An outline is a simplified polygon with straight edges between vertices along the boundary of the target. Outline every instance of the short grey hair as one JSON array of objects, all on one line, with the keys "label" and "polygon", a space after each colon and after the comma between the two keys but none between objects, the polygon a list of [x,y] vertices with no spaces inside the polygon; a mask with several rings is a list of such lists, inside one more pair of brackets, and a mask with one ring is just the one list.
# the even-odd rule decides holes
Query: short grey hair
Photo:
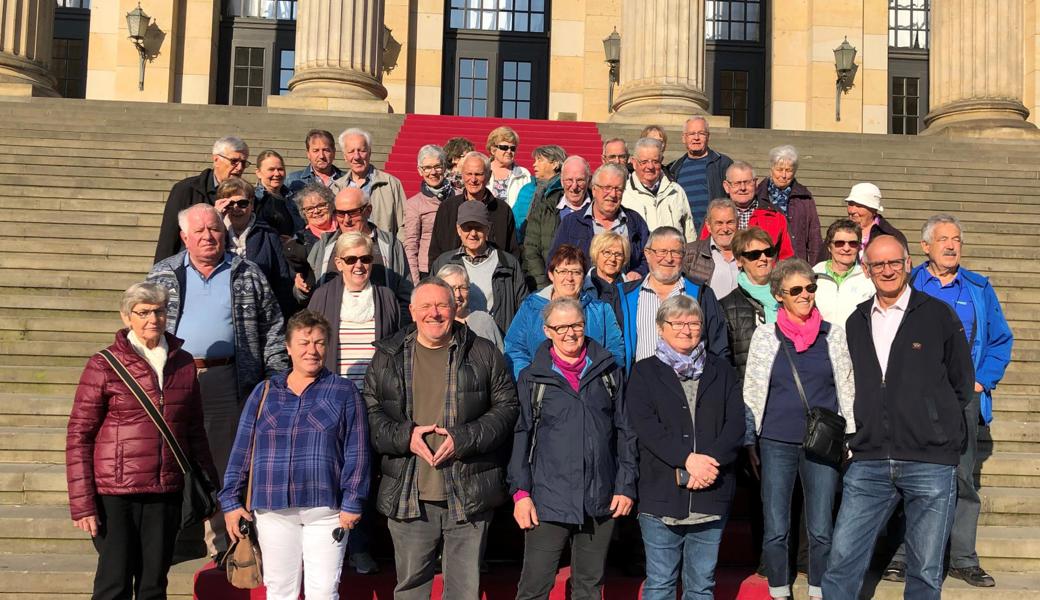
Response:
[{"label": "short grey hair", "polygon": [[589,180],[591,170],[588,161],[582,157],[578,155],[571,155],[566,158],[561,165],[561,173],[566,164],[572,162],[581,162],[582,166],[583,166],[586,180]]},{"label": "short grey hair", "polygon": [[532,157],[536,158],[540,157],[557,164],[556,171],[558,174],[562,169],[563,163],[567,158],[566,150],[558,145],[543,145],[535,148],[532,153]]},{"label": "short grey hair", "polygon": [[624,139],[618,137],[614,137],[604,142],[602,149],[602,154],[606,155],[606,149],[608,145],[619,142],[623,144],[626,155],[629,151],[627,143]]},{"label": "short grey hair", "polygon": [[248,155],[249,148],[245,141],[238,137],[229,135],[220,138],[213,143],[212,150],[212,155],[218,155],[227,152],[236,152]]},{"label": "short grey hair", "polygon": [[730,176],[731,171],[739,170],[744,171],[749,171],[753,180],[755,178],[754,169],[750,163],[740,160],[736,160],[726,169],[725,176],[726,181],[731,181]]},{"label": "short grey hair", "polygon": [[413,305],[420,289],[424,287],[431,286],[439,287],[447,292],[449,297],[449,304],[454,311],[457,307],[453,291],[450,286],[444,280],[439,277],[434,275],[421,280],[413,289],[409,299],[409,305]]},{"label": "short grey hair", "polygon": [[313,182],[307,184],[294,195],[294,200],[302,216],[307,217],[304,213],[304,204],[308,198],[315,196],[319,197],[328,206],[330,211],[334,208],[335,193],[329,188],[317,182]]},{"label": "short grey hair", "polygon": [[339,135],[338,140],[341,150],[345,150],[345,141],[347,137],[358,136],[363,137],[366,143],[366,147],[370,152],[372,148],[372,139],[370,133],[365,130],[358,128],[348,128]]},{"label": "short grey hair", "polygon": [[702,122],[704,126],[705,132],[710,134],[710,126],[709,122],[706,117],[697,115],[699,116],[694,116],[687,119],[684,124],[684,130],[685,126],[698,121]]},{"label": "short grey hair", "polygon": [[717,198],[710,201],[705,212],[706,217],[705,221],[707,222],[710,218],[712,211],[723,209],[733,211],[734,215],[738,214],[736,206],[730,198]]},{"label": "short grey hair", "polygon": [[363,246],[367,252],[371,253],[373,248],[373,241],[371,236],[356,232],[348,232],[346,233],[341,233],[334,244],[333,253],[333,257],[339,257],[340,253],[348,249]]},{"label": "short grey hair", "polygon": [[563,310],[573,310],[582,317],[583,323],[585,319],[584,310],[579,300],[573,298],[559,297],[552,300],[544,307],[541,313],[543,325],[547,322],[550,316],[555,312]]},{"label": "short grey hair", "polygon": [[782,145],[772,148],[769,152],[769,163],[771,168],[783,162],[789,163],[794,170],[797,171],[799,156],[796,148],[792,145]]},{"label": "short grey hair", "polygon": [[929,217],[922,227],[921,232],[922,240],[928,243],[932,243],[934,230],[938,225],[945,224],[951,224],[956,226],[963,242],[963,228],[959,219],[955,216],[951,214],[941,213]]},{"label": "short grey hair", "polygon": [[664,150],[664,145],[661,141],[654,138],[643,137],[636,142],[633,153],[634,154],[638,153],[640,149],[649,148],[654,148],[663,158]]},{"label": "short grey hair", "polygon": [[470,285],[470,279],[467,270],[462,265],[450,263],[443,266],[436,272],[435,276],[445,281],[449,277],[457,276],[462,278],[466,285]]},{"label": "short grey hair", "polygon": [[671,226],[660,226],[652,231],[649,236],[646,243],[646,248],[652,248],[657,240],[674,239],[678,239],[684,246],[686,242],[684,235],[679,229]]},{"label": "short grey hair", "polygon": [[436,158],[442,166],[446,166],[448,161],[447,156],[443,148],[437,145],[429,144],[423,146],[419,151],[417,157],[417,166],[422,168],[422,164],[425,159],[432,156]]},{"label": "short grey hair", "polygon": [[485,176],[490,177],[491,173],[491,162],[488,156],[478,151],[470,151],[463,156],[460,162],[460,165],[472,158],[479,158],[484,167]]},{"label": "short grey hair", "polygon": [[685,295],[677,295],[669,298],[662,302],[657,311],[655,318],[656,326],[663,327],[664,323],[677,317],[685,315],[691,315],[703,321],[703,312],[699,304],[693,297]]},{"label": "short grey hair", "polygon": [[128,318],[135,305],[144,304],[158,305],[165,308],[169,299],[169,293],[168,289],[155,283],[146,282],[132,284],[124,293],[121,299],[120,306],[120,314]]},{"label": "short grey hair", "polygon": [[224,228],[223,219],[214,206],[206,203],[199,203],[190,206],[187,208],[179,211],[177,219],[179,228],[181,232],[187,233],[188,227],[188,219],[195,213],[204,213],[208,215],[213,215],[220,224],[222,229]]},{"label": "short grey hair", "polygon": [[812,282],[816,280],[816,274],[804,259],[793,257],[779,262],[774,269],[770,272],[768,280],[770,288],[770,293],[774,296],[780,296],[783,288],[783,283],[789,278],[796,275],[800,275]]},{"label": "short grey hair", "polygon": [[591,183],[597,184],[602,173],[609,173],[620,177],[623,182],[629,177],[627,171],[618,165],[613,163],[605,163],[596,169],[596,170],[591,179]]}]

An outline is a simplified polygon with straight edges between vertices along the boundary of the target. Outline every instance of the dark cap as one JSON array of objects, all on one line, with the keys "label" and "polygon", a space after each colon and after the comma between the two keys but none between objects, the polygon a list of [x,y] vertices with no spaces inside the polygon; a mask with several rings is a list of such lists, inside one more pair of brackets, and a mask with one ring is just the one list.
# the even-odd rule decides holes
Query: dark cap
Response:
[{"label": "dark cap", "polygon": [[485,203],[477,200],[469,200],[463,202],[459,207],[457,217],[457,225],[462,225],[466,223],[477,223],[490,230],[490,224],[488,211]]}]

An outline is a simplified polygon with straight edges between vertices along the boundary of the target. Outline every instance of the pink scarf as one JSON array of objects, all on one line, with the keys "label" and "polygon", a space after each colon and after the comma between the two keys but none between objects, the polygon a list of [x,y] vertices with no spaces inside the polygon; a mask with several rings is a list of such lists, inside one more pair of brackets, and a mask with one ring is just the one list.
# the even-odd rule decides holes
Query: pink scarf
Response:
[{"label": "pink scarf", "polygon": [[338,226],[334,218],[332,218],[326,225],[316,225],[308,224],[307,227],[316,237],[320,238],[322,234],[335,231]]},{"label": "pink scarf", "polygon": [[576,393],[579,389],[581,375],[585,368],[586,364],[587,344],[582,350],[580,354],[574,362],[568,362],[563,358],[557,354],[555,348],[550,348],[551,357],[555,366],[560,370],[564,377]]},{"label": "pink scarf", "polygon": [[793,342],[796,352],[800,353],[806,351],[815,341],[818,336],[822,320],[819,310],[814,305],[808,319],[804,323],[800,323],[790,317],[785,309],[779,309],[777,316],[777,325],[785,336]]}]

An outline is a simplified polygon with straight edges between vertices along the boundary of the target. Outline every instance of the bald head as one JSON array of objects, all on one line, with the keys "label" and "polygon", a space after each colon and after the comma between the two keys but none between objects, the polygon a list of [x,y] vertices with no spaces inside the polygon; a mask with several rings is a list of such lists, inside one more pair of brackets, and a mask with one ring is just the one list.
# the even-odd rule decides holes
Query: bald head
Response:
[{"label": "bald head", "polygon": [[890,260],[892,257],[906,259],[908,256],[906,249],[898,239],[890,235],[881,235],[871,239],[864,253],[864,260],[869,263],[881,260]]},{"label": "bald head", "polygon": [[370,199],[360,188],[348,187],[339,191],[336,195],[334,203],[335,209],[335,217],[342,233],[354,232],[363,233],[368,232],[368,219],[371,213]]}]

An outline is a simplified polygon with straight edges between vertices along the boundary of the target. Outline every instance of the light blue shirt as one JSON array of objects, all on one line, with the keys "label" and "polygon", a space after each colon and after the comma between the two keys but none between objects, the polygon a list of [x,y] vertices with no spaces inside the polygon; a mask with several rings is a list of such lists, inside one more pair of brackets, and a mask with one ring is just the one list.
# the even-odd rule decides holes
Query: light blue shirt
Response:
[{"label": "light blue shirt", "polygon": [[235,356],[235,336],[232,309],[231,268],[231,256],[226,253],[223,261],[215,268],[208,278],[204,278],[190,262],[189,256],[185,253],[185,286],[181,301],[181,312],[178,322],[176,335],[184,340],[183,348],[196,358],[216,359]]},{"label": "light blue shirt", "polygon": [[[610,231],[628,238],[627,215],[621,207],[619,207],[617,219],[611,225]],[[592,222],[594,235],[597,235],[608,230],[598,222],[593,215],[593,208],[590,202],[584,213],[584,216],[590,218]]]}]

